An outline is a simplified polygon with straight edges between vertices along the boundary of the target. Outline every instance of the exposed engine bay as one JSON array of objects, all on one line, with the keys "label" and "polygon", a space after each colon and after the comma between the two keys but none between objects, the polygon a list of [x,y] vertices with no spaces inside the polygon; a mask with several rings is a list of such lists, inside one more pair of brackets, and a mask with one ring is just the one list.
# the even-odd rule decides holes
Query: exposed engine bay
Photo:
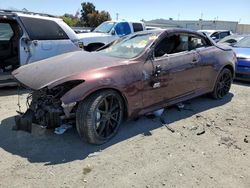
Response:
[{"label": "exposed engine bay", "polygon": [[49,89],[47,87],[40,90],[34,91],[29,94],[27,98],[27,111],[24,113],[19,112],[20,116],[16,116],[16,123],[15,130],[23,130],[29,132],[31,132],[32,127],[32,123],[37,124],[45,128],[54,128],[58,127],[63,124],[66,123],[74,124],[75,122],[76,103],[70,105],[64,105],[62,101],[60,100],[63,95],[68,91],[83,81],[79,82],[78,80],[73,82],[68,82],[60,85],[53,88]]}]

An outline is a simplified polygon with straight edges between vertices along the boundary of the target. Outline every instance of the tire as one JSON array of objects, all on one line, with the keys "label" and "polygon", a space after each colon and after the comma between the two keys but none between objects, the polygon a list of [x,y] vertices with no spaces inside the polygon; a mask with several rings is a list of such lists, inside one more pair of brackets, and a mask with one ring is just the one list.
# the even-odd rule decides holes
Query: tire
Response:
[{"label": "tire", "polygon": [[226,95],[228,94],[231,87],[232,81],[233,79],[232,74],[230,70],[226,68],[224,68],[220,73],[215,84],[213,92],[211,94],[212,98],[217,99],[221,99]]},{"label": "tire", "polygon": [[99,145],[104,143],[111,139],[117,132],[123,119],[124,110],[124,106],[122,98],[116,91],[110,90],[106,90],[95,93],[86,99],[81,102],[78,106],[76,114],[76,127],[79,134],[83,139],[89,143]]}]

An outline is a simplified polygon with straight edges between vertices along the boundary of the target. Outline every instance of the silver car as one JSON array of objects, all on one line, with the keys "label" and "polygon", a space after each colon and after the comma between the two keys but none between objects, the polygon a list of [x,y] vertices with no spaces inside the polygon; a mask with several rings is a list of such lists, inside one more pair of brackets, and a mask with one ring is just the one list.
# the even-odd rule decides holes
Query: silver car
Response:
[{"label": "silver car", "polygon": [[11,75],[12,71],[21,66],[27,64],[40,60],[71,51],[80,50],[79,45],[81,46],[77,36],[71,28],[59,18],[46,14],[18,11],[0,10],[0,87],[16,85],[16,83]]}]

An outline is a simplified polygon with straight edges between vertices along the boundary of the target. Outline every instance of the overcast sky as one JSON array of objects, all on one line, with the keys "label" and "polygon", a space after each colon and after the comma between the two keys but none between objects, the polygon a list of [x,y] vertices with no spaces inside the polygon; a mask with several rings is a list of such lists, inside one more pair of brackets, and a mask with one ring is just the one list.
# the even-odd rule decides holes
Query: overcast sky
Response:
[{"label": "overcast sky", "polygon": [[[96,6],[96,9],[108,11],[113,19],[117,18],[115,13],[119,13],[119,19],[133,20],[135,21],[143,19],[148,20],[160,18],[168,19],[170,18],[184,20],[196,20],[201,18],[207,20],[212,20],[216,19],[230,21],[240,21],[240,23],[245,23],[250,24],[250,0],[202,0],[176,0],[172,1],[160,0],[88,0]],[[76,11],[81,8],[81,4],[84,0],[0,0],[0,9],[14,9],[12,8],[21,9],[25,8],[31,11],[42,12],[57,15],[62,15],[65,13],[75,14]]]}]

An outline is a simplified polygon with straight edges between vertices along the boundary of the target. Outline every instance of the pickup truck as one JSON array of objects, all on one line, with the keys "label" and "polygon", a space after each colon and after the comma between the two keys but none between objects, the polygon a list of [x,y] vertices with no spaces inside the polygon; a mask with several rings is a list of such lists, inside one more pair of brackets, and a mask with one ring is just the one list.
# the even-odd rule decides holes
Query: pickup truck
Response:
[{"label": "pickup truck", "polygon": [[101,47],[114,41],[126,35],[136,32],[146,30],[145,24],[142,22],[137,22],[117,21],[106,21],[101,24],[91,32],[78,34],[79,40],[83,43],[84,47],[84,50],[89,51],[94,51]]}]

